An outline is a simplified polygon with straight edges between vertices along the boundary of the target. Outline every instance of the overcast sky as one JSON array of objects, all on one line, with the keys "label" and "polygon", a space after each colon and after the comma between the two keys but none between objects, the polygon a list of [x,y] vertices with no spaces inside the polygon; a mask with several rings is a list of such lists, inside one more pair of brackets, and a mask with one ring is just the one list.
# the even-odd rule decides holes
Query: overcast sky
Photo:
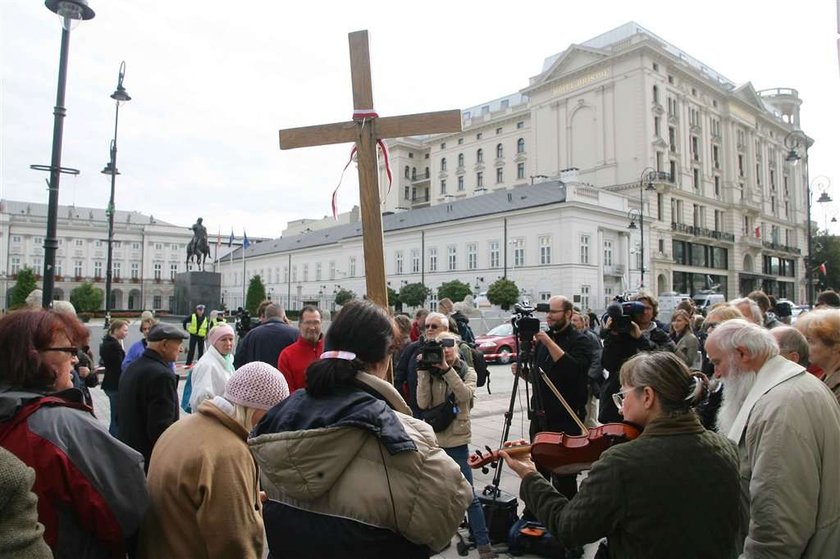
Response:
[{"label": "overcast sky", "polygon": [[[456,1],[390,2],[305,2],[190,0],[89,0],[97,16],[71,32],[62,165],[81,169],[81,176],[61,176],[60,203],[106,207],[110,178],[99,173],[108,160],[114,122],[113,93],[121,60],[128,64],[124,84],[133,100],[120,108],[116,206],[186,226],[202,215],[211,235],[248,232],[249,236],[278,237],[288,220],[330,214],[330,195],[349,154],[350,145],[279,151],[278,129],[349,120],[352,112],[347,32],[369,29],[375,109],[383,116],[470,107],[520,90],[540,71],[545,58],[629,21],[635,21],[738,84],[751,81],[755,88],[794,87],[802,99],[802,127],[816,142],[810,151],[811,177],[826,176],[833,183],[828,193],[840,203],[840,94],[836,0],[709,0],[698,2],[604,0],[537,2]],[[29,164],[50,164],[60,38],[59,21],[39,0],[0,0],[0,197],[46,203],[46,173],[29,170]],[[339,212],[359,202],[356,172],[349,169],[339,195]],[[812,216],[821,225],[838,211],[836,202],[824,217],[820,206]]]}]

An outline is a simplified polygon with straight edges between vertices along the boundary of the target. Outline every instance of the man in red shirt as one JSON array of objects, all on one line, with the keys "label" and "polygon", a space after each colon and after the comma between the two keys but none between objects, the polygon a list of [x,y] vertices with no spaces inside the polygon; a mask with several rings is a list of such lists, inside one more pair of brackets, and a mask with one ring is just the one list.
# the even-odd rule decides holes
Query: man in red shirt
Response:
[{"label": "man in red shirt", "polygon": [[285,377],[291,393],[298,389],[306,388],[306,370],[311,363],[318,359],[323,351],[324,342],[321,330],[321,314],[314,306],[304,306],[300,313],[299,324],[300,335],[296,341],[282,350],[278,359],[277,367]]}]

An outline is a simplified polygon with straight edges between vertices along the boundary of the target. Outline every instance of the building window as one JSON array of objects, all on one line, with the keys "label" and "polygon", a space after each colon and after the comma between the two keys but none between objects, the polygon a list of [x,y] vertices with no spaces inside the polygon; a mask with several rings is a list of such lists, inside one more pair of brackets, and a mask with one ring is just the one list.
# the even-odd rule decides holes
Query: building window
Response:
[{"label": "building window", "polygon": [[738,170],[740,178],[745,176],[744,163],[744,158],[743,154],[739,154],[738,157]]},{"label": "building window", "polygon": [[403,251],[395,251],[395,273],[399,275],[403,273]]},{"label": "building window", "polygon": [[452,271],[457,269],[457,250],[455,245],[448,245],[448,270]]},{"label": "building window", "polygon": [[[336,280],[336,264],[334,260],[329,261],[329,280]],[[293,267],[293,275],[292,282],[296,281],[296,274],[294,271],[297,267]]]},{"label": "building window", "polygon": [[694,161],[700,161],[699,144],[699,138],[696,136],[691,136],[691,144],[692,156]]},{"label": "building window", "polygon": [[409,178],[410,176],[410,169],[408,165],[406,165],[404,169],[404,176],[405,178]]},{"label": "building window", "polygon": [[309,280],[309,268],[308,264],[303,264],[302,271],[302,281],[304,282],[308,282]]},{"label": "building window", "polygon": [[489,242],[489,268],[500,268],[500,250],[499,241],[495,240]]},{"label": "building window", "polygon": [[440,183],[440,194],[445,194],[446,192],[446,180],[441,180]]},{"label": "building window", "polygon": [[483,136],[483,133],[480,132],[476,134],[476,140],[481,140]]},{"label": "building window", "polygon": [[653,100],[655,103],[659,103],[659,91],[658,86],[654,85],[652,89],[653,96]]},{"label": "building window", "polygon": [[580,235],[580,264],[589,264],[590,259],[590,255],[589,251],[590,247],[590,235]]},{"label": "building window", "polygon": [[498,135],[502,134],[503,129],[500,127],[498,128],[496,128],[496,135]]},{"label": "building window", "polygon": [[76,239],[75,242],[75,246],[80,247],[84,246],[84,241],[80,239]]},{"label": "building window", "polygon": [[521,129],[524,128],[524,122],[522,121],[520,121],[516,123],[516,127],[517,129]]},{"label": "building window", "polygon": [[458,157],[458,166],[459,168],[464,166],[464,155],[463,153],[459,153],[457,157]]},{"label": "building window", "polygon": [[466,245],[467,251],[468,269],[473,270],[477,269],[477,245],[474,243],[470,243]]},{"label": "building window", "polygon": [[463,176],[459,176],[457,180],[457,190],[460,191],[464,191],[465,187],[464,182],[464,178]]},{"label": "building window", "polygon": [[[458,146],[459,145],[463,145],[464,141],[464,139],[463,138],[459,138],[457,141]],[[466,112],[464,116],[465,119],[469,119],[469,112]]]},{"label": "building window", "polygon": [[441,161],[440,166],[440,170],[445,172],[446,170],[447,172],[447,163],[446,158],[442,158]]},{"label": "building window", "polygon": [[501,159],[503,156],[503,146],[500,142],[496,147],[496,158]]},{"label": "building window", "polygon": [[521,154],[525,152],[525,142],[524,138],[518,138],[516,146],[516,150],[517,154]]},{"label": "building window", "polygon": [[350,277],[356,277],[356,257],[353,256],[349,258],[349,273]]},{"label": "building window", "polygon": [[503,179],[503,168],[497,168],[496,171],[496,183],[499,184],[504,182]]},{"label": "building window", "polygon": [[437,270],[438,259],[437,248],[433,247],[429,249],[429,272],[436,272]]},{"label": "building window", "polygon": [[102,276],[102,271],[103,265],[101,261],[94,261],[94,274],[95,278],[101,278]]},{"label": "building window", "polygon": [[410,198],[410,188],[407,184],[405,187],[404,185],[404,198],[405,200],[409,200]]},{"label": "building window", "polygon": [[296,264],[292,266],[291,271],[291,282],[293,283],[297,283],[298,279],[298,267]]},{"label": "building window", "polygon": [[153,309],[157,310],[161,309],[162,300],[162,296],[160,295],[154,295],[153,298]]},{"label": "building window", "polygon": [[548,265],[552,263],[552,245],[550,236],[539,236],[540,258],[540,265]]},{"label": "building window", "polygon": [[446,144],[445,142],[440,144],[440,149],[442,150],[446,149]]},{"label": "building window", "polygon": [[515,239],[512,241],[513,247],[513,263],[514,267],[521,267],[525,265],[525,243],[524,239]]},{"label": "building window", "polygon": [[418,249],[412,249],[410,254],[411,262],[411,269],[412,273],[420,273],[420,257]]},{"label": "building window", "polygon": [[721,180],[720,176],[716,175],[714,177],[714,194],[717,199],[721,199]]},{"label": "building window", "polygon": [[161,280],[162,266],[160,263],[154,263],[153,268],[154,279],[157,280]]},{"label": "building window", "polygon": [[604,240],[604,266],[613,266],[613,244],[612,240]]},{"label": "building window", "polygon": [[518,163],[517,166],[517,179],[524,179],[525,177],[525,164],[523,163]]},{"label": "building window", "polygon": [[477,172],[476,175],[476,188],[483,188],[483,172]]},{"label": "building window", "polygon": [[581,293],[580,308],[585,310],[590,308],[590,285],[581,285]]},{"label": "building window", "polygon": [[484,162],[483,153],[483,149],[479,148],[476,152],[476,162],[478,163],[482,163]]},{"label": "building window", "polygon": [[696,190],[700,190],[701,185],[700,180],[699,168],[694,168],[693,170],[692,168],[693,181],[694,189]]},{"label": "building window", "polygon": [[660,137],[661,133],[661,119],[659,116],[655,116],[657,117],[654,117],[654,133],[656,137]]},{"label": "building window", "polygon": [[676,137],[676,131],[675,127],[671,126],[669,128],[669,143],[671,152],[677,152]]},{"label": "building window", "polygon": [[170,263],[170,280],[175,280],[176,275],[178,271],[178,266],[176,263],[172,263],[171,265]]},{"label": "building window", "polygon": [[11,257],[10,262],[10,271],[12,275],[20,273],[21,265],[20,257],[14,256],[16,257]]},{"label": "building window", "polygon": [[121,263],[119,262],[115,262],[112,264],[113,268],[112,275],[114,279],[120,279],[121,275]]},{"label": "building window", "polygon": [[74,261],[74,276],[78,278],[82,277],[83,275],[83,262],[78,260]]},{"label": "building window", "polygon": [[161,243],[154,243],[154,249],[157,250],[162,250],[163,248],[163,244]]},{"label": "building window", "polygon": [[17,235],[13,235],[12,238],[12,242],[16,244],[20,244],[21,242],[21,236]]},{"label": "building window", "polygon": [[713,165],[715,169],[720,169],[719,150],[719,146],[715,145],[712,146],[712,151]]},{"label": "building window", "polygon": [[140,248],[140,244],[137,242],[133,242],[131,248],[134,250],[139,250]]}]

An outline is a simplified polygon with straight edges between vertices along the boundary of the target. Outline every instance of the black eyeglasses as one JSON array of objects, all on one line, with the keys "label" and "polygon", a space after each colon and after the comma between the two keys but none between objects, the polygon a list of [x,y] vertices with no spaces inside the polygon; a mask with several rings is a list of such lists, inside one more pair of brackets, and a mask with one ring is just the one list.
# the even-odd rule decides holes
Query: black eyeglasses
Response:
[{"label": "black eyeglasses", "polygon": [[75,357],[78,353],[78,348],[70,346],[71,347],[49,347],[42,350],[43,351],[50,351],[63,352]]}]

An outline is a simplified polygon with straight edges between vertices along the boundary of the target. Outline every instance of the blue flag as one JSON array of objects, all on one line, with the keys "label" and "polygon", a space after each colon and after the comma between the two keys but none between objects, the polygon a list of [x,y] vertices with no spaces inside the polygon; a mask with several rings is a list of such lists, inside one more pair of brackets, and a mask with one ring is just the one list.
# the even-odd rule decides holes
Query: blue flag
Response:
[{"label": "blue flag", "polygon": [[247,249],[250,245],[250,243],[247,237],[247,233],[243,230],[243,244],[242,242],[243,249]]},{"label": "blue flag", "polygon": [[231,247],[234,241],[234,234],[232,229],[229,239],[228,246]]}]

